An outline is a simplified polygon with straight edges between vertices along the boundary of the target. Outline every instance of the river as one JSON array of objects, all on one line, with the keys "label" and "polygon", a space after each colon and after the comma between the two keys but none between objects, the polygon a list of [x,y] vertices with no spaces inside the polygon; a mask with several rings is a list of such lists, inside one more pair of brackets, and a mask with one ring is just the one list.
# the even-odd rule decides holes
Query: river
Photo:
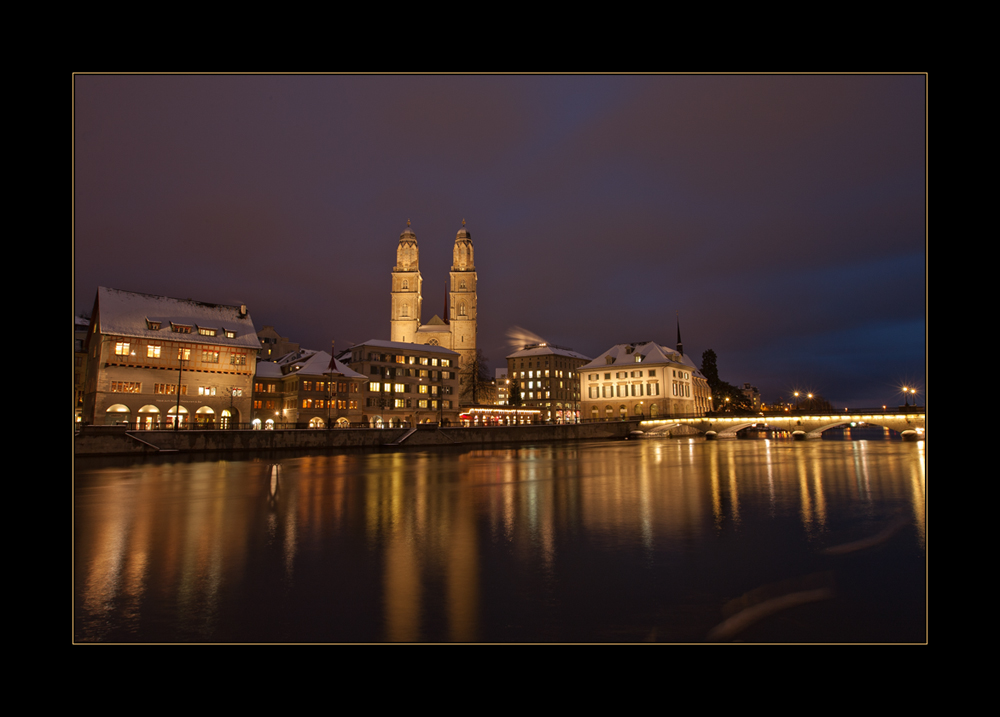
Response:
[{"label": "river", "polygon": [[233,459],[77,460],[74,469],[74,642],[88,642],[917,642],[926,642],[925,444],[883,440],[838,441],[650,439],[529,445],[500,449],[449,448]]}]

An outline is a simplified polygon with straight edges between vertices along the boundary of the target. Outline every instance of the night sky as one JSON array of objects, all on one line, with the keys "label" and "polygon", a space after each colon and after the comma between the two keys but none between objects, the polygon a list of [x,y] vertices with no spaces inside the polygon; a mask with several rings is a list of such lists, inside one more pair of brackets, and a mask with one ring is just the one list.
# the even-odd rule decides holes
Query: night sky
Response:
[{"label": "night sky", "polygon": [[479,345],[494,367],[504,366],[513,333],[526,332],[593,357],[617,343],[652,340],[674,347],[679,315],[685,352],[700,366],[702,351],[714,348],[722,380],[756,385],[767,402],[796,390],[818,392],[839,408],[901,404],[902,384],[917,384],[924,404],[926,320],[926,75],[369,76],[215,76],[77,75],[74,79],[74,310],[89,315],[98,286],[218,303],[247,304],[257,329],[269,324],[307,349],[389,338],[390,275],[400,234],[410,219],[420,247],[425,322],[441,313],[455,235],[465,218],[473,239],[478,277]]}]

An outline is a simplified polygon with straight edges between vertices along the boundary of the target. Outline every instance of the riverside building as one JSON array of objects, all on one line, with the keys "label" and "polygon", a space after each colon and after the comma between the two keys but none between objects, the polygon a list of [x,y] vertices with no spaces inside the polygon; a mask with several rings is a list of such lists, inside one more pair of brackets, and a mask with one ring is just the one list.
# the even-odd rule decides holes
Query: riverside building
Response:
[{"label": "riverside building", "polygon": [[256,429],[286,428],[345,428],[362,421],[361,396],[367,377],[352,370],[326,352],[303,349],[298,349],[274,361],[258,361],[254,382],[252,427]]},{"label": "riverside building", "polygon": [[507,356],[507,375],[510,382],[517,381],[520,394],[519,408],[536,409],[540,412],[539,418],[542,422],[575,423],[581,419],[581,400],[578,368],[590,362],[590,358],[569,349],[545,343],[527,344],[522,349]]},{"label": "riverside building", "polygon": [[84,422],[98,425],[131,424],[143,429],[169,428],[191,424],[206,428],[230,428],[249,420],[253,377],[260,344],[247,307],[205,303],[100,287],[96,294],[86,346],[86,375],[82,416]]},{"label": "riverside building", "polygon": [[457,425],[459,415],[458,406],[460,353],[440,346],[380,340],[371,340],[357,345],[341,356],[352,369],[368,379],[361,390],[362,421],[373,427],[408,425],[413,426],[420,423],[438,423],[442,425]]},{"label": "riverside building", "polygon": [[582,414],[585,419],[596,420],[702,415],[712,410],[711,396],[707,381],[690,358],[680,352],[652,342],[641,342],[615,345],[593,361],[578,368],[580,374]]}]

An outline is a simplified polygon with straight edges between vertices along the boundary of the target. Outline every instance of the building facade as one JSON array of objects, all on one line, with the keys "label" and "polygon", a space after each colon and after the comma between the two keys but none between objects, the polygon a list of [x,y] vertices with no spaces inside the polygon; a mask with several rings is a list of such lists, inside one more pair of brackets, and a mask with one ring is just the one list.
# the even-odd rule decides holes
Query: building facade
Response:
[{"label": "building facade", "polygon": [[416,237],[408,220],[406,229],[401,233],[397,249],[397,260],[392,272],[390,338],[394,342],[438,346],[458,352],[463,358],[463,364],[475,355],[477,330],[477,277],[471,233],[465,228],[465,220],[457,234],[453,249],[453,257],[443,317],[435,315],[425,324],[421,323],[423,295],[422,279],[419,266],[419,249]]},{"label": "building facade", "polygon": [[707,381],[689,357],[675,350],[650,342],[616,345],[591,362],[579,368],[581,391],[582,417],[588,420],[617,420],[627,418],[660,418],[672,416],[703,415],[712,410],[711,395]]},{"label": "building facade", "polygon": [[439,346],[379,340],[371,340],[353,347],[341,357],[352,369],[368,379],[361,389],[362,421],[373,427],[438,423],[444,425],[457,425],[459,413],[458,409],[459,383],[458,373],[459,353]]},{"label": "building facade", "polygon": [[86,346],[87,366],[82,421],[95,425],[131,424],[144,429],[167,428],[192,424],[206,428],[230,428],[249,420],[253,377],[260,344],[246,306],[227,306],[124,291],[102,287],[97,290]]},{"label": "building facade", "polygon": [[527,344],[522,349],[507,356],[507,375],[510,382],[517,381],[520,399],[519,407],[539,410],[541,422],[574,423],[581,421],[581,399],[578,372],[580,367],[590,362],[590,358],[569,349],[545,343]]},{"label": "building facade", "polygon": [[268,325],[257,331],[258,338],[261,344],[261,349],[259,355],[259,359],[265,361],[274,361],[281,357],[285,356],[300,349],[300,344],[290,341],[288,337],[281,337],[273,326]]},{"label": "building facade", "polygon": [[86,378],[87,351],[86,347],[90,324],[90,320],[85,317],[74,316],[74,397],[73,401],[74,423],[79,425],[83,420],[83,412]]},{"label": "building facade", "polygon": [[258,361],[254,383],[251,424],[256,429],[287,428],[344,428],[360,424],[362,419],[361,396],[367,377],[352,370],[326,352],[298,349],[274,361]]}]

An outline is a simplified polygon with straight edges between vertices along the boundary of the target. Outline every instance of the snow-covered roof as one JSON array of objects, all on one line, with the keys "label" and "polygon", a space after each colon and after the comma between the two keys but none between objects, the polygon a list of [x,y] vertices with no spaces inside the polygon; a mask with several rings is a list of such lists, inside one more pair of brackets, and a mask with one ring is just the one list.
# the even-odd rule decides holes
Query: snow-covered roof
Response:
[{"label": "snow-covered roof", "polygon": [[[605,369],[610,365],[635,365],[637,355],[642,357],[641,364],[682,364],[691,369],[696,375],[701,376],[701,372],[697,368],[693,361],[686,355],[682,355],[677,351],[652,342],[642,342],[629,344],[619,344],[611,348],[589,363],[578,368],[579,372],[590,370]],[[608,360],[609,356],[614,360],[609,364]]]},{"label": "snow-covered roof", "polygon": [[273,362],[267,361],[260,361],[257,365],[257,376],[265,378],[279,378],[284,375],[292,374],[314,376],[328,376],[332,373],[349,378],[367,379],[367,376],[354,371],[340,361],[334,361],[334,365],[331,370],[331,355],[324,351],[317,351],[305,349],[287,354]]},{"label": "snow-covered roof", "polygon": [[420,351],[444,354],[454,356],[459,356],[458,352],[438,346],[423,344],[409,343],[380,340],[370,340],[356,344],[351,348],[357,348],[362,346],[413,351]]},{"label": "snow-covered roof", "polygon": [[546,344],[539,344],[526,347],[507,356],[508,359],[530,357],[544,355],[558,355],[576,359],[580,359],[591,362],[591,358],[571,350]]},{"label": "snow-covered roof", "polygon": [[[189,340],[212,345],[239,347],[258,350],[260,346],[252,320],[245,307],[206,303],[131,292],[103,287],[97,290],[98,330],[102,334],[152,339]],[[171,331],[171,324],[192,327],[190,335],[176,334]],[[215,329],[216,336],[199,335],[198,328]],[[234,333],[234,338],[228,338],[226,332]]]}]

